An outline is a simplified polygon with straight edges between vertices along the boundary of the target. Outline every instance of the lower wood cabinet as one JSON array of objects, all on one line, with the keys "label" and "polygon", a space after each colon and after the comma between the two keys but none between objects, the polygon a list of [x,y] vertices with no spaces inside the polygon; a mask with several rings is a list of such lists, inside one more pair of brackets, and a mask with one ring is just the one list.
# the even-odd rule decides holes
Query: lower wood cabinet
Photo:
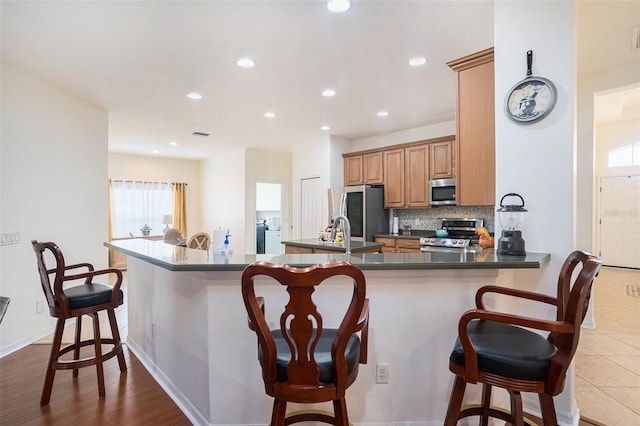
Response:
[{"label": "lower wood cabinet", "polygon": [[309,254],[314,253],[314,249],[309,247],[301,247],[297,246],[285,245],[285,254]]},{"label": "lower wood cabinet", "polygon": [[[337,254],[344,253],[344,251],[335,250],[319,247],[303,247],[285,244],[285,254]],[[352,253],[377,253],[380,251],[380,247],[372,247],[368,248],[358,248],[353,251],[352,249]]]},{"label": "lower wood cabinet", "polygon": [[420,243],[419,239],[396,238],[390,237],[376,237],[374,241],[386,244],[382,248],[382,253],[392,253],[415,252],[420,252]]}]

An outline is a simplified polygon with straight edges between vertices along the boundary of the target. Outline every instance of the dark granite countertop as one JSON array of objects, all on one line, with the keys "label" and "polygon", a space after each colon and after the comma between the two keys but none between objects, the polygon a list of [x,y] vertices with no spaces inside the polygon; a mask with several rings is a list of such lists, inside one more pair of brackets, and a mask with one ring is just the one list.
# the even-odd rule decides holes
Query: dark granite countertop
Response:
[{"label": "dark granite countertop", "polygon": [[[316,248],[326,250],[330,250],[344,253],[345,249],[343,243],[324,243],[315,239],[309,239],[282,241],[281,244],[292,246],[310,248]],[[351,241],[351,252],[356,253],[368,250],[383,247],[383,243],[356,241]]]},{"label": "dark granite countertop", "polygon": [[435,237],[435,231],[423,230],[412,230],[410,235],[403,235],[401,230],[398,235],[388,234],[374,234],[374,239],[375,237],[382,238],[389,238],[412,239],[418,239],[422,237]]},{"label": "dark granite countertop", "polygon": [[550,260],[550,254],[546,253],[528,252],[526,256],[498,256],[494,249],[487,249],[480,251],[462,251],[451,253],[354,253],[347,255],[343,253],[329,254],[271,254],[259,255],[237,254],[230,256],[215,255],[209,251],[193,249],[167,244],[162,241],[154,241],[139,239],[105,242],[106,247],[172,271],[242,271],[247,265],[257,261],[263,261],[277,263],[285,263],[295,267],[306,267],[315,264],[344,260],[349,261],[364,270],[458,270],[481,269],[517,269],[530,268],[537,269]]}]

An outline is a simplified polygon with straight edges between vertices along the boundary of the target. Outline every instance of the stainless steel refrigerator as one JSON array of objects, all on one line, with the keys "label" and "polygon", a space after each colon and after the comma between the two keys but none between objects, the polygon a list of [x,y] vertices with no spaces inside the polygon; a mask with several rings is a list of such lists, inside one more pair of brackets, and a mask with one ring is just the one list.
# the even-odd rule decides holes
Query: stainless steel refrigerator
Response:
[{"label": "stainless steel refrigerator", "polygon": [[373,187],[366,185],[354,186],[332,188],[329,189],[329,217],[332,222],[340,213],[349,219],[351,226],[351,236],[352,240],[363,241],[374,241],[373,234],[388,233],[388,211],[384,207],[384,192],[382,187]]}]

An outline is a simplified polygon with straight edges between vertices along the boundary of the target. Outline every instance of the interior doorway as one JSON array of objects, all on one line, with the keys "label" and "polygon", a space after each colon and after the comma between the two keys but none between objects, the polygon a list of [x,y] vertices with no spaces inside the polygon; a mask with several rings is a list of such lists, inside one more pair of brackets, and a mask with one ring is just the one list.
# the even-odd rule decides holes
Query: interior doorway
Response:
[{"label": "interior doorway", "polygon": [[321,206],[322,196],[319,177],[301,179],[301,238],[317,238],[318,232],[323,228]]},{"label": "interior doorway", "polygon": [[284,252],[281,244],[282,238],[281,230],[282,214],[284,202],[283,197],[284,193],[282,184],[278,183],[260,182],[256,182],[256,254],[278,254]]},{"label": "interior doorway", "polygon": [[594,133],[596,190],[595,227],[596,252],[606,266],[640,268],[640,153],[637,148],[640,144],[640,83],[596,93],[594,97]]},{"label": "interior doorway", "polygon": [[600,242],[600,256],[604,265],[634,268],[640,268],[640,176],[601,177],[600,186],[600,206],[598,230]]}]

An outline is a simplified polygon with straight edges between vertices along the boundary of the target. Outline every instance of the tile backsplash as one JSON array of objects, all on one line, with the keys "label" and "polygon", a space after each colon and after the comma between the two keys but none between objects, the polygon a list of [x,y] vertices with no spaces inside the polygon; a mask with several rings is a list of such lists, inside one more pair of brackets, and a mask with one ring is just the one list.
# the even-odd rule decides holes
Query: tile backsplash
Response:
[{"label": "tile backsplash", "polygon": [[494,207],[477,206],[473,207],[449,206],[441,206],[425,209],[411,209],[407,210],[401,209],[393,209],[393,214],[398,216],[400,229],[409,224],[413,229],[428,230],[437,229],[437,218],[484,218],[485,227],[491,232],[494,232],[495,211]]}]

